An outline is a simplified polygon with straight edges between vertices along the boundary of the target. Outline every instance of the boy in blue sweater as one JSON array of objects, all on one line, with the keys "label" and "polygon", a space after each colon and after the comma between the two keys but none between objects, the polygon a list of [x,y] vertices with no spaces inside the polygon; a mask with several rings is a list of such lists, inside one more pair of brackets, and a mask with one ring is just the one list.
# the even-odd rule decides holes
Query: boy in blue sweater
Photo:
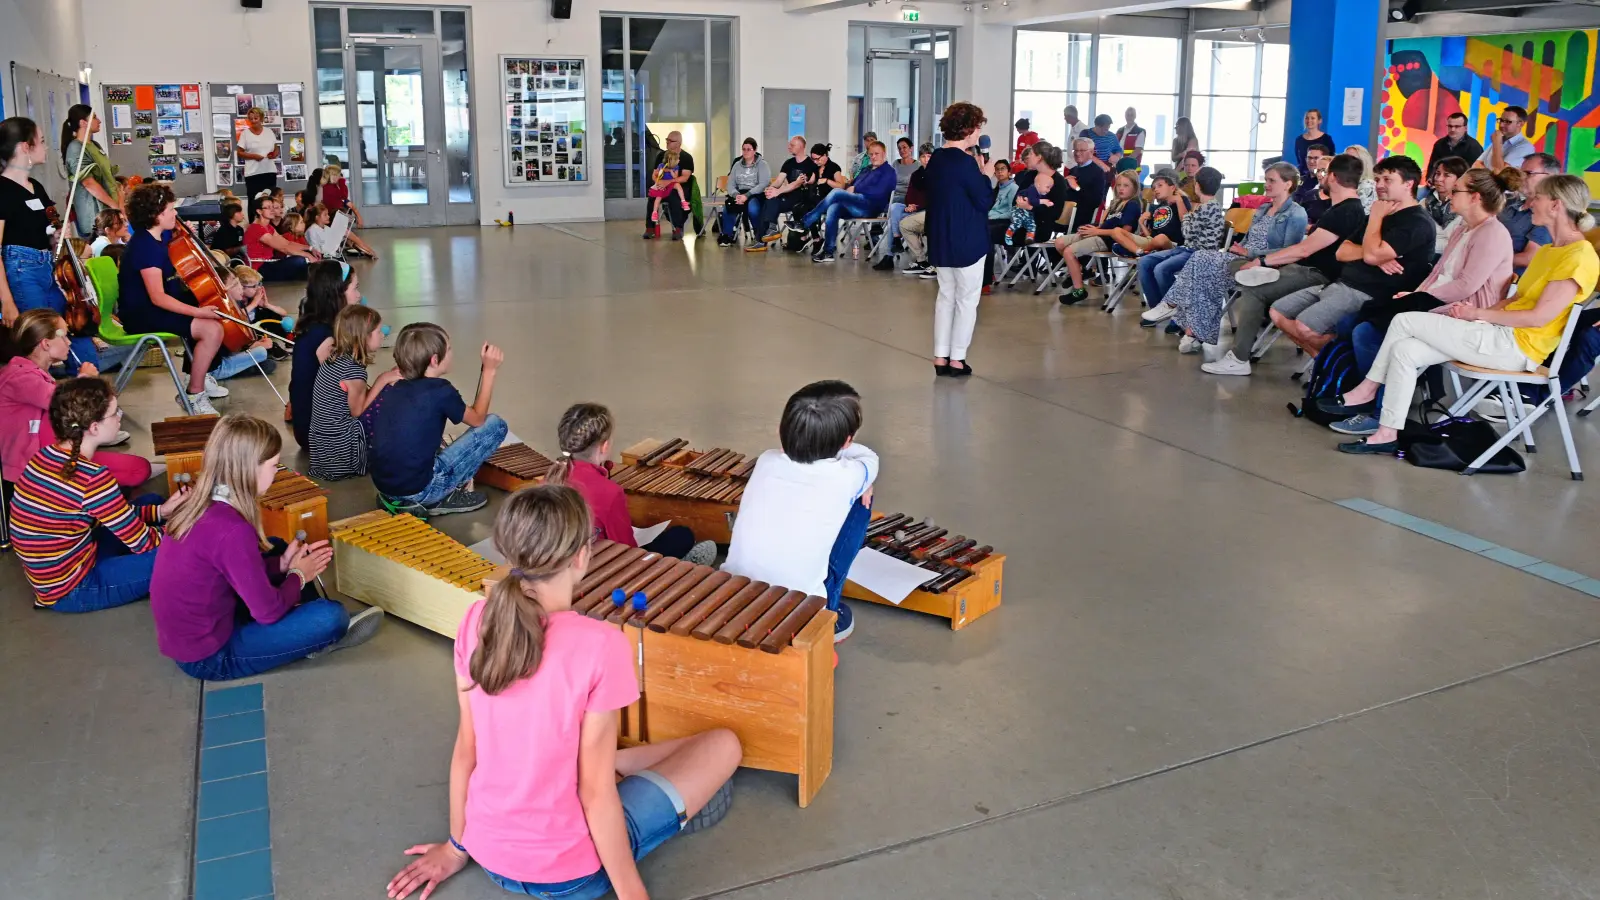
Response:
[{"label": "boy in blue sweater", "polygon": [[804,219],[803,224],[808,229],[814,228],[825,218],[825,238],[823,246],[811,257],[814,263],[832,263],[834,259],[839,219],[843,217],[852,218],[871,218],[883,215],[896,185],[896,174],[893,167],[886,163],[887,149],[883,143],[874,140],[868,144],[870,166],[858,176],[848,188],[832,190]]}]

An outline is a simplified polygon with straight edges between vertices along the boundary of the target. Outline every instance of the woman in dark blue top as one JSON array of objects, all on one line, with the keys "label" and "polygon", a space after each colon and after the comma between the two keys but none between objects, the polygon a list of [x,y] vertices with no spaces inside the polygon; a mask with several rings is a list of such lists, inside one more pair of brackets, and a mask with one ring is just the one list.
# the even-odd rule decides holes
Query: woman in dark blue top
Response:
[{"label": "woman in dark blue top", "polygon": [[923,180],[927,200],[926,227],[929,263],[935,268],[939,289],[935,310],[934,367],[938,376],[969,377],[973,371],[965,361],[974,328],[983,284],[983,266],[989,250],[987,213],[993,199],[992,162],[975,160],[970,149],[978,144],[985,119],[980,107],[960,101],[947,108],[939,120],[944,146],[933,153]]},{"label": "woman in dark blue top", "polygon": [[314,390],[320,365],[331,356],[333,341],[333,323],[342,307],[362,302],[358,280],[349,265],[341,261],[326,260],[309,265],[307,291],[295,329],[289,392],[290,416],[297,443],[308,451]]}]

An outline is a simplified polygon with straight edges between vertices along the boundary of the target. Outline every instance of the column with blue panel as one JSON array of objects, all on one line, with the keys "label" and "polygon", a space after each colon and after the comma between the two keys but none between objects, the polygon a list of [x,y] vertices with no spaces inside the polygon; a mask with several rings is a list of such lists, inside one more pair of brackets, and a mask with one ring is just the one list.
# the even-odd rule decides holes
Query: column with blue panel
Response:
[{"label": "column with blue panel", "polygon": [[[1333,137],[1339,149],[1356,143],[1374,150],[1372,136],[1377,107],[1379,103],[1377,78],[1384,55],[1382,27],[1389,0],[1297,0],[1290,10],[1290,57],[1285,118],[1284,155],[1293,159],[1295,138],[1303,131],[1302,119],[1306,109],[1317,108],[1323,112],[1323,130]],[[1358,113],[1358,121],[1346,125],[1347,99],[1352,113]],[[1350,91],[1360,91],[1359,100]]]}]

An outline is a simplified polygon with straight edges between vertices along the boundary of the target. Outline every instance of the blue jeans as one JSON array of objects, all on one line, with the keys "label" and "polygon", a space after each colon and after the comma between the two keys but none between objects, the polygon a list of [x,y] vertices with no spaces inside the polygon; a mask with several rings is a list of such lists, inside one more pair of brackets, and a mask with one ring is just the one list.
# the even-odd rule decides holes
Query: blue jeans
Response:
[{"label": "blue jeans", "polygon": [[[303,601],[278,621],[269,625],[251,621],[237,623],[227,643],[211,656],[199,661],[176,663],[181,670],[195,678],[211,681],[222,681],[253,676],[290,663],[331,645],[343,637],[348,627],[349,615],[339,601],[316,597],[314,585],[303,590]],[[247,615],[240,603],[241,615]]]},{"label": "blue jeans", "polygon": [[882,211],[874,207],[870,199],[843,189],[833,189],[804,219],[805,228],[814,227],[821,219],[826,218],[824,247],[822,251],[823,255],[831,255],[835,252],[839,218],[843,217],[850,218],[866,218]]},{"label": "blue jeans", "polygon": [[1144,300],[1148,307],[1155,307],[1170,290],[1178,275],[1194,251],[1190,248],[1180,246],[1155,252],[1142,256],[1137,263],[1138,275]]},{"label": "blue jeans", "polygon": [[837,610],[846,577],[854,560],[862,548],[871,518],[871,507],[863,505],[858,499],[852,502],[850,510],[830,553],[825,585],[828,608]]},{"label": "blue jeans", "polygon": [[887,213],[889,220],[889,228],[891,240],[899,239],[900,235],[899,225],[901,220],[906,214],[906,204],[902,202],[896,202],[889,205]]},{"label": "blue jeans", "polygon": [[753,194],[746,197],[746,202],[742,205],[734,202],[734,198],[730,196],[721,213],[721,233],[726,236],[731,237],[736,233],[737,219],[742,212],[747,214],[748,220],[753,226],[760,221],[760,212],[767,199],[759,194]]},{"label": "blue jeans", "polygon": [[[49,251],[13,245],[3,247],[3,263],[6,278],[19,313],[38,308],[47,308],[64,315],[66,310],[66,299],[55,280]],[[84,336],[70,338],[71,351],[76,360],[69,358],[67,365],[69,371],[75,374],[84,362],[100,367],[99,352],[90,337]]]},{"label": "blue jeans", "polygon": [[[678,791],[667,779],[649,769],[621,780],[617,787],[621,799],[629,841],[635,860],[641,860],[679,832],[686,821],[684,801]],[[593,874],[562,883],[521,882],[484,870],[492,882],[509,892],[552,900],[596,900],[612,891],[609,878],[603,868]]]},{"label": "blue jeans", "polygon": [[227,355],[218,360],[211,370],[212,377],[219,381],[225,380],[246,372],[255,371],[258,364],[264,364],[268,361],[267,350],[263,348],[251,348],[244,351]]},{"label": "blue jeans", "polygon": [[264,262],[257,268],[264,282],[276,282],[302,280],[307,279],[309,262],[303,257],[294,256]]},{"label": "blue jeans", "polygon": [[432,481],[418,494],[393,498],[401,501],[430,506],[437,503],[472,479],[477,471],[500,446],[507,434],[508,426],[498,415],[490,414],[482,425],[470,429],[436,455]]},{"label": "blue jeans", "polygon": [[[92,533],[96,546],[96,563],[73,590],[48,607],[54,611],[68,613],[86,613],[120,606],[147,597],[156,554],[154,550],[133,555],[114,533],[102,526],[95,526]],[[159,506],[165,499],[157,494],[148,494],[131,501],[136,506]]]}]

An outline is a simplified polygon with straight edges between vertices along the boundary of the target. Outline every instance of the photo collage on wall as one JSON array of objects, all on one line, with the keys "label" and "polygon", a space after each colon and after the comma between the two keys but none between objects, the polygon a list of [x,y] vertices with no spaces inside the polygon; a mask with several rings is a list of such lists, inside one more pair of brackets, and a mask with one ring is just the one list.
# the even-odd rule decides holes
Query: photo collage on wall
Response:
[{"label": "photo collage on wall", "polygon": [[187,194],[202,191],[208,164],[205,155],[206,140],[199,84],[122,84],[105,86],[104,91],[108,155],[119,174],[134,175],[172,183],[176,191]]},{"label": "photo collage on wall", "polygon": [[506,108],[505,131],[506,180],[508,185],[578,183],[589,181],[588,153],[586,125],[587,102],[583,60],[522,57],[503,57],[502,82]]},{"label": "photo collage on wall", "polygon": [[278,84],[273,90],[253,89],[251,85],[213,83],[211,87],[209,136],[214,159],[218,161],[217,188],[230,188],[245,183],[245,164],[237,158],[235,144],[239,134],[248,127],[248,113],[253,108],[261,108],[264,118],[263,126],[277,137],[280,156],[276,161],[277,174],[287,182],[304,181],[308,178],[306,122],[302,106],[302,84]]}]

